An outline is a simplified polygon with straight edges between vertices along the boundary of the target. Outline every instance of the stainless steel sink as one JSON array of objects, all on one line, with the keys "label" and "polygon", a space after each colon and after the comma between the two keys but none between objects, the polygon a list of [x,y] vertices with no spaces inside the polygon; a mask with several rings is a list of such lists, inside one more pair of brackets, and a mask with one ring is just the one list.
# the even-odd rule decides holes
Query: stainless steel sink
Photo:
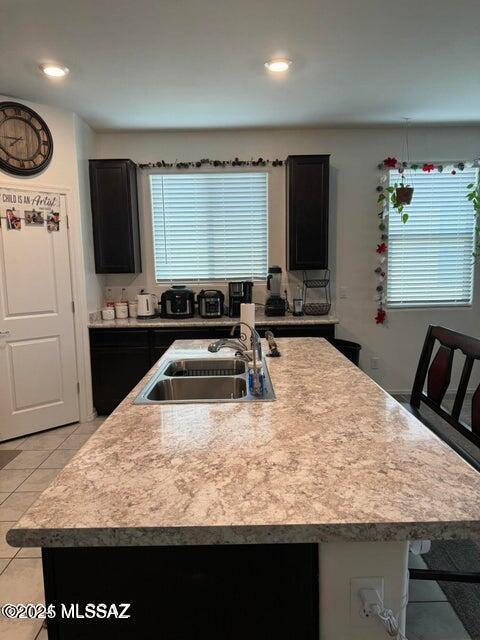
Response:
[{"label": "stainless steel sink", "polygon": [[165,404],[209,402],[220,402],[271,401],[276,399],[267,366],[264,360],[263,369],[265,374],[264,395],[260,397],[252,395],[248,387],[246,365],[244,361],[239,358],[220,358],[214,356],[205,358],[187,358],[176,360],[168,360],[160,364],[159,369],[134,400],[134,404]]},{"label": "stainless steel sink", "polygon": [[233,377],[216,377],[212,380],[210,377],[186,378],[177,378],[163,379],[155,383],[146,395],[146,399],[153,402],[162,401],[215,400],[236,399],[241,398],[246,395],[246,380],[242,378],[238,378]]},{"label": "stainless steel sink", "polygon": [[203,359],[187,359],[172,361],[163,372],[163,375],[170,377],[227,376],[233,376],[245,373],[246,367],[245,362],[237,358],[222,359],[218,358],[207,358]]}]

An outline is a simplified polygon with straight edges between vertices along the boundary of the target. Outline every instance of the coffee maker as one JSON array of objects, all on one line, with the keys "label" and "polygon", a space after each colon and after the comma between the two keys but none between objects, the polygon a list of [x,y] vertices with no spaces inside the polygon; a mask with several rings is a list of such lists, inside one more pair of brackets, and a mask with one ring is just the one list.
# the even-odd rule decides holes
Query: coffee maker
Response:
[{"label": "coffee maker", "polygon": [[240,305],[243,303],[252,303],[252,294],[253,282],[249,281],[241,281],[237,282],[229,282],[229,298],[228,313],[229,317],[240,317]]},{"label": "coffee maker", "polygon": [[270,316],[284,316],[286,312],[286,300],[280,296],[282,280],[282,271],[281,267],[275,265],[268,268],[267,285],[268,294],[265,305],[265,315]]}]

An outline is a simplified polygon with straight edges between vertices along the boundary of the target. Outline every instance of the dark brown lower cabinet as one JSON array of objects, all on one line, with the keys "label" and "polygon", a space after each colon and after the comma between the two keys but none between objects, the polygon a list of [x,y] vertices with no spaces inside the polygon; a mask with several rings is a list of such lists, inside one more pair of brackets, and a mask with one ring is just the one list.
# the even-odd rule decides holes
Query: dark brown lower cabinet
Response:
[{"label": "dark brown lower cabinet", "polygon": [[[230,327],[213,326],[196,328],[156,329],[152,328],[144,329],[90,329],[90,336],[93,396],[94,407],[99,415],[106,415],[110,414],[156,362],[162,356],[175,340],[194,340],[198,339],[213,340],[230,335]],[[334,325],[293,325],[273,326],[261,325],[256,327],[263,338],[266,329],[271,329],[276,337],[293,337],[312,336],[334,338]]]},{"label": "dark brown lower cabinet", "polygon": [[168,347],[159,347],[155,346],[151,348],[150,353],[150,363],[152,367],[164,354],[168,349]]},{"label": "dark brown lower cabinet", "polygon": [[150,338],[148,330],[124,329],[120,330],[107,330],[91,334],[91,357],[93,400],[95,409],[99,415],[109,415],[147,372],[151,367]]},{"label": "dark brown lower cabinet", "polygon": [[[319,579],[318,548],[317,544],[286,544],[252,545],[137,547],[51,548],[42,549],[46,605],[52,605],[56,615],[47,622],[49,640],[154,640],[194,640],[205,638],[212,640],[317,640],[319,636]],[[96,612],[98,603],[105,604],[112,617],[88,617],[86,611]],[[129,618],[116,618],[114,604],[118,612],[123,612]],[[129,604],[125,611],[122,603]]]}]

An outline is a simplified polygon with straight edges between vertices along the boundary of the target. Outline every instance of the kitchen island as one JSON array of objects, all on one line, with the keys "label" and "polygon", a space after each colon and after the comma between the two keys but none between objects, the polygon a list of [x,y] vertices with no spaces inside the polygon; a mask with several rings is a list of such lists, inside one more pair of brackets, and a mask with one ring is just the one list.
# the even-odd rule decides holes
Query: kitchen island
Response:
[{"label": "kitchen island", "polygon": [[[276,396],[275,402],[137,405],[131,403],[161,364],[157,363],[6,536],[13,546],[40,546],[43,550],[47,602],[131,602],[141,614],[128,621],[119,621],[112,632],[98,620],[54,620],[49,623],[50,638],[115,638],[140,637],[155,624],[159,634],[150,637],[185,638],[189,623],[199,630],[198,637],[236,637],[319,638],[323,640],[385,637],[384,630],[352,614],[350,601],[351,577],[383,577],[386,605],[400,611],[405,601],[408,540],[480,537],[480,477],[456,454],[322,338],[287,338],[277,340],[283,357],[267,361]],[[163,358],[205,357],[208,341],[178,341]],[[225,357],[227,349],[210,357]]]}]

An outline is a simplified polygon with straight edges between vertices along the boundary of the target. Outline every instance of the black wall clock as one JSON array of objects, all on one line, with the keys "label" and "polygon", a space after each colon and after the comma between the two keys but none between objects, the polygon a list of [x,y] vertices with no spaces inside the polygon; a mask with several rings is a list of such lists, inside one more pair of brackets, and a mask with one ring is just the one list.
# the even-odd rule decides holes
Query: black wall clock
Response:
[{"label": "black wall clock", "polygon": [[11,174],[22,176],[27,176],[37,174],[47,167],[53,154],[53,141],[51,133],[46,123],[36,112],[24,105],[13,102],[1,102],[0,107],[0,168]]}]

